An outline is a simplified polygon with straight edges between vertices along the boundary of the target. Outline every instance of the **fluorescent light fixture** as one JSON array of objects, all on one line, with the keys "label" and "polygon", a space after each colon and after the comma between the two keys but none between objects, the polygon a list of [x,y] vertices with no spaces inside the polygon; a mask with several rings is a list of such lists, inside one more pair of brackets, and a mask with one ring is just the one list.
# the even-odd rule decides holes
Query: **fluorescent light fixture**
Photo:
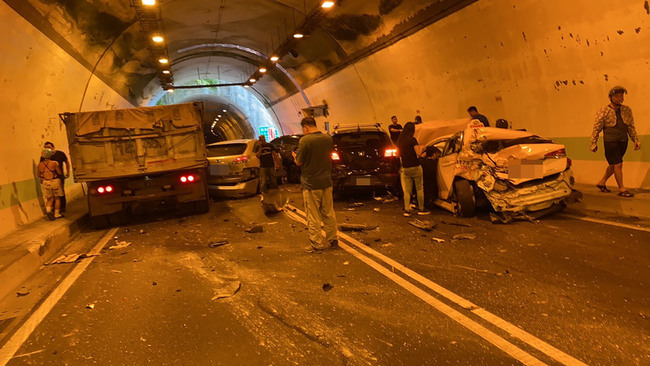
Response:
[{"label": "fluorescent light fixture", "polygon": [[221,118],[222,116],[223,115],[218,115],[218,118]]},{"label": "fluorescent light fixture", "polygon": [[245,87],[243,88],[247,88],[251,87],[247,84],[243,86]]},{"label": "fluorescent light fixture", "polygon": [[152,6],[156,4],[156,1],[154,0],[142,0],[142,4],[145,5]]},{"label": "fluorescent light fixture", "polygon": [[163,38],[162,36],[158,35],[154,35],[153,37],[152,35],[152,40],[156,43],[162,43],[164,39]]},{"label": "fluorescent light fixture", "polygon": [[262,67],[257,70],[261,73],[266,73],[267,71],[267,69],[263,67]]},{"label": "fluorescent light fixture", "polygon": [[226,113],[228,111],[225,109],[223,109],[223,112]]},{"label": "fluorescent light fixture", "polygon": [[170,74],[171,73],[170,70],[163,70],[162,73],[165,74]]},{"label": "fluorescent light fixture", "polygon": [[169,60],[165,58],[160,58],[159,61],[160,64],[168,64]]},{"label": "fluorescent light fixture", "polygon": [[303,38],[305,36],[301,33],[295,33],[293,36],[294,38],[299,39]]},{"label": "fluorescent light fixture", "polygon": [[250,77],[249,82],[254,83],[257,81],[255,78],[251,78]]},{"label": "fluorescent light fixture", "polygon": [[274,55],[270,57],[270,60],[273,62],[277,62],[279,59],[279,57]]},{"label": "fluorescent light fixture", "polygon": [[334,1],[324,1],[321,5],[322,8],[327,9],[328,9],[334,6],[335,5]]}]

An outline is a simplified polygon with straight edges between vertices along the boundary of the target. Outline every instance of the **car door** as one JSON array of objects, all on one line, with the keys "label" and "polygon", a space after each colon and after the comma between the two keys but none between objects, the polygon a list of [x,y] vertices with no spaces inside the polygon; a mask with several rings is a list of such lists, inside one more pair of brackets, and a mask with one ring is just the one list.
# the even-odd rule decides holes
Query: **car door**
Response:
[{"label": "car door", "polygon": [[456,174],[458,155],[462,146],[463,132],[459,132],[451,137],[445,146],[441,156],[438,161],[437,182],[438,180],[438,197],[445,200],[449,200]]}]

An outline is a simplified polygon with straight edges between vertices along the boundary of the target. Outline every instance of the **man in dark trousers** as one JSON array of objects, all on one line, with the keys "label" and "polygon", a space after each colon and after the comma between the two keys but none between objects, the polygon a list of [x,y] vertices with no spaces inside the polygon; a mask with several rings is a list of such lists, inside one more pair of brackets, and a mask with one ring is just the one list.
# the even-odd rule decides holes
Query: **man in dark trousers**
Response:
[{"label": "man in dark trousers", "polygon": [[484,127],[490,127],[489,122],[486,116],[483,115],[478,112],[477,107],[473,106],[470,106],[467,110],[469,115],[472,119],[476,119],[483,123]]},{"label": "man in dark trousers", "polygon": [[391,124],[389,128],[390,137],[393,143],[397,143],[396,142],[401,132],[403,127],[398,122],[398,120],[396,116],[392,116],[391,119]]},{"label": "man in dark trousers", "polygon": [[[65,183],[65,179],[70,176],[70,164],[68,158],[64,152],[55,149],[54,144],[48,141],[44,143],[44,148],[52,150],[54,152],[50,159],[59,163],[59,167],[60,167],[62,171],[65,164],[65,174],[60,174],[58,178],[61,182],[61,187],[63,195],[60,198],[60,213],[65,213],[66,208]],[[43,157],[41,157],[40,161],[43,162]]]},{"label": "man in dark trousers", "polygon": [[275,146],[267,142],[264,135],[259,135],[260,149],[257,155],[260,161],[260,191],[265,194],[269,188],[274,189],[278,188],[277,180],[275,176],[275,158],[274,154],[277,154]]},{"label": "man in dark trousers", "polygon": [[[302,131],[304,135],[300,140],[297,153],[292,153],[297,166],[301,167],[301,186],[307,218],[310,244],[305,250],[311,253],[319,253],[326,247],[338,248],[337,226],[333,203],[333,186],[331,174],[332,165],[331,160],[331,154],[334,150],[332,137],[322,133],[318,130],[315,119],[306,116],[301,122]],[[321,232],[321,221],[325,232],[325,237],[323,238]]]}]

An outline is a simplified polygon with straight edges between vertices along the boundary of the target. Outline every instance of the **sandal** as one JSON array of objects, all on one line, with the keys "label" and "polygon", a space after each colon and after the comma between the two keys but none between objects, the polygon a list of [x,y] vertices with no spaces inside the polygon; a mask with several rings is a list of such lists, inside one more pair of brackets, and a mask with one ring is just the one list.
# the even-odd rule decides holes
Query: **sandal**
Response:
[{"label": "sandal", "polygon": [[618,196],[625,197],[633,197],[634,195],[634,194],[626,190],[626,191],[619,192],[618,195]]},{"label": "sandal", "polygon": [[597,183],[596,187],[599,188],[601,192],[608,193],[612,191],[605,186],[607,185],[598,185]]}]

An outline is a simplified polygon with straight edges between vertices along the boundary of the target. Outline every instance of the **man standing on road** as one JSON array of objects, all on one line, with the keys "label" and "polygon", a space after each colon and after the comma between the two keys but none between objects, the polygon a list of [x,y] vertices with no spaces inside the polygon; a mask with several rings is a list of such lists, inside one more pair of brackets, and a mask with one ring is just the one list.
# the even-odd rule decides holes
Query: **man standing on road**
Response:
[{"label": "man standing on road", "polygon": [[[306,117],[301,120],[301,125],[304,136],[300,139],[297,153],[292,152],[296,165],[301,167],[301,185],[305,208],[307,217],[310,245],[306,250],[311,253],[319,253],[326,247],[338,248],[337,227],[333,203],[333,186],[331,174],[332,165],[331,160],[331,154],[333,150],[333,141],[331,136],[322,133],[318,130],[315,119]],[[321,221],[325,232],[325,239],[321,233]]]},{"label": "man standing on road", "polygon": [[633,197],[634,195],[625,188],[623,181],[623,175],[622,171],[623,163],[623,157],[626,152],[628,143],[628,135],[635,145],[635,150],[641,149],[640,141],[635,128],[631,107],[622,104],[627,90],[621,86],[616,86],[609,91],[610,104],[600,109],[597,114],[591,138],[591,151],[596,152],[599,133],[603,130],[603,140],[606,160],[609,164],[605,171],[604,175],[596,186],[603,192],[611,192],[606,186],[607,181],[613,174],[617,183],[619,191],[618,195],[624,197]]},{"label": "man standing on road", "polygon": [[392,116],[391,119],[392,124],[389,126],[389,130],[391,141],[395,144],[401,132],[403,127],[398,122],[398,120],[396,116]]},{"label": "man standing on road", "polygon": [[467,110],[468,113],[472,119],[476,119],[483,123],[484,127],[490,127],[489,122],[486,116],[483,115],[478,112],[477,107],[474,106],[470,106]]},{"label": "man standing on road", "polygon": [[269,188],[274,189],[278,188],[277,180],[275,176],[275,154],[277,154],[275,146],[267,142],[264,135],[259,135],[260,149],[257,154],[260,161],[260,190],[263,194],[267,192]]},{"label": "man standing on road", "polygon": [[38,176],[42,185],[43,198],[45,202],[46,211],[48,219],[52,220],[63,217],[60,212],[61,198],[63,191],[59,177],[62,175],[62,170],[60,164],[56,161],[51,159],[55,152],[49,148],[45,148],[42,152],[42,161],[39,163],[37,168]]},{"label": "man standing on road", "polygon": [[[62,195],[60,198],[60,212],[65,213],[67,202],[65,194],[65,179],[70,176],[70,164],[66,155],[63,151],[56,150],[53,143],[48,141],[44,145],[44,149],[50,149],[54,152],[50,159],[51,160],[58,162],[60,168],[62,171],[65,164],[65,174],[59,174],[59,178],[61,182]],[[40,161],[44,161],[42,156]]]}]

